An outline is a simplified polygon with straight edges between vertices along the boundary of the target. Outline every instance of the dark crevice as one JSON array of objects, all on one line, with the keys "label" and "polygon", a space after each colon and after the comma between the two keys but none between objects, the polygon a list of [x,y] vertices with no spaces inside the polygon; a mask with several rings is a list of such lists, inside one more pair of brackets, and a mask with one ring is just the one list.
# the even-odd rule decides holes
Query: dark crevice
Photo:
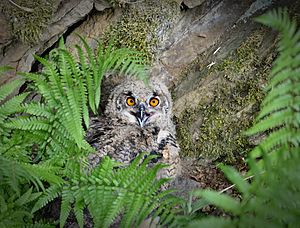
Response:
[{"label": "dark crevice", "polygon": [[187,11],[189,8],[183,1],[180,6],[181,11]]},{"label": "dark crevice", "polygon": [[[59,38],[55,43],[42,52],[42,53],[38,55],[45,58],[48,54],[49,56],[50,51],[58,47],[59,40],[62,36],[65,41],[69,35],[73,33],[73,31],[77,28],[84,22],[87,20],[88,16],[93,14],[94,12],[95,14],[94,9],[92,11],[83,18],[69,27],[67,29]],[[32,65],[30,72],[36,72],[41,71],[42,66],[38,61],[34,61],[34,62]]]}]

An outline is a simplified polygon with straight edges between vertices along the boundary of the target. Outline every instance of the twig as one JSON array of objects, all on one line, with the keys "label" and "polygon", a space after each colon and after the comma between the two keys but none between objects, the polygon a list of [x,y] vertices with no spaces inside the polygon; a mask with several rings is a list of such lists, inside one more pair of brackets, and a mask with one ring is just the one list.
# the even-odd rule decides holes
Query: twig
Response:
[{"label": "twig", "polygon": [[16,7],[27,12],[31,12],[30,13],[34,12],[34,10],[30,8],[20,6],[11,0],[7,0]]},{"label": "twig", "polygon": [[[236,186],[235,184],[232,185],[218,192],[220,193],[220,194],[225,192],[230,189]],[[248,180],[254,177],[254,175],[252,175],[248,177],[243,180]]]}]

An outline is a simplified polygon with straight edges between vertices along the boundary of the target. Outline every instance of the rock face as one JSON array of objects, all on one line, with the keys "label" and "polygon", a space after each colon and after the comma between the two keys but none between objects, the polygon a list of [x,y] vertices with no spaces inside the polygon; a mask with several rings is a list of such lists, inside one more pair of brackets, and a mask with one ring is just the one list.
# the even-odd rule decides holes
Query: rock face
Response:
[{"label": "rock face", "polygon": [[[72,26],[77,22],[81,20],[93,9],[94,1],[92,0],[69,0],[64,3],[59,0],[55,0],[53,4],[54,10],[53,16],[49,18],[48,25],[41,33],[39,36],[39,43],[25,43],[18,40],[14,37],[12,35],[6,43],[6,45],[0,46],[0,54],[1,52],[0,61],[0,65],[9,65],[15,68],[15,72],[11,72],[5,77],[0,77],[0,85],[16,77],[16,72],[16,71],[20,71],[29,72],[34,62],[33,54],[42,54],[46,50],[56,43],[60,36],[63,34]],[[27,3],[30,4],[30,1],[20,1],[20,5],[25,7]],[[12,16],[9,20],[14,20],[18,19],[22,24],[22,17],[18,18]],[[3,3],[0,4],[1,10],[3,10]],[[22,12],[22,8],[18,10]],[[32,9],[36,10],[35,8]]]},{"label": "rock face", "polygon": [[[39,44],[26,44],[19,42],[12,42],[13,37],[7,32],[1,33],[0,40],[1,50],[0,65],[12,65],[19,71],[30,71],[34,61],[32,54],[42,54],[56,43],[59,37],[64,33],[67,39],[67,45],[71,46],[78,42],[75,32],[85,36],[93,47],[97,46],[95,38],[108,42],[113,36],[116,41],[116,46],[133,48],[144,52],[151,67],[150,73],[152,77],[158,77],[166,83],[172,91],[174,102],[174,117],[177,123],[177,131],[183,156],[189,156],[214,160],[222,159],[222,161],[233,162],[242,157],[256,143],[255,139],[245,138],[241,133],[250,126],[259,108],[260,101],[263,97],[263,88],[266,82],[271,65],[276,55],[275,51],[276,33],[254,22],[253,18],[263,13],[268,9],[280,6],[288,6],[296,15],[299,11],[300,4],[292,1],[250,0],[241,1],[223,0],[172,0],[160,1],[150,0],[140,1],[70,0],[68,1],[57,1],[57,7],[46,28],[41,35]],[[15,77],[15,73],[4,78],[0,79],[0,84]],[[7,19],[0,17],[0,24]],[[9,26],[0,28],[9,31]]]}]

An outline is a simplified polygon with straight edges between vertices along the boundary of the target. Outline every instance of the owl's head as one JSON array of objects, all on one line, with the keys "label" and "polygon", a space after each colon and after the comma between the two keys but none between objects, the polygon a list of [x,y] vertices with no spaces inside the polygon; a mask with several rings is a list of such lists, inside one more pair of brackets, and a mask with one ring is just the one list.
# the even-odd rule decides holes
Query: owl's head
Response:
[{"label": "owl's head", "polygon": [[128,79],[116,87],[115,87],[110,96],[105,112],[107,116],[113,117],[121,120],[124,122],[138,126],[142,128],[145,128],[149,126],[156,126],[160,128],[166,127],[170,124],[171,118],[171,113],[172,105],[171,96],[166,86],[160,83],[152,81],[147,86],[143,81]]}]

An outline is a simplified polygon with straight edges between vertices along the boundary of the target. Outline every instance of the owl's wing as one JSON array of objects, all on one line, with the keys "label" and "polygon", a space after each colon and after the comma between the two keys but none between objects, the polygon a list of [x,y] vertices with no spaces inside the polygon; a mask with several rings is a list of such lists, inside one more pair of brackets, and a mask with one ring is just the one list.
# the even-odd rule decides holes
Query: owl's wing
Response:
[{"label": "owl's wing", "polygon": [[158,135],[158,152],[161,156],[161,158],[160,162],[169,165],[169,166],[161,170],[158,175],[159,178],[173,178],[180,175],[181,173],[181,167],[179,153],[180,149],[178,144],[177,144],[175,136],[170,133],[171,132],[165,131],[160,131]]},{"label": "owl's wing", "polygon": [[92,117],[94,118],[90,118],[90,122],[89,127],[86,134],[86,140],[92,145],[102,136],[106,134],[104,133],[111,130],[111,127],[107,126],[107,122],[106,118]]},{"label": "owl's wing", "polygon": [[88,158],[89,162],[89,167],[92,168],[99,164],[102,158],[102,157],[106,156],[108,152],[107,151],[104,146],[106,143],[109,137],[109,133],[112,129],[111,125],[109,125],[107,120],[104,118],[100,118],[96,117],[98,118],[91,118],[90,121],[90,125],[86,135],[86,139],[90,144],[96,151],[96,153],[94,153],[90,154]]}]

